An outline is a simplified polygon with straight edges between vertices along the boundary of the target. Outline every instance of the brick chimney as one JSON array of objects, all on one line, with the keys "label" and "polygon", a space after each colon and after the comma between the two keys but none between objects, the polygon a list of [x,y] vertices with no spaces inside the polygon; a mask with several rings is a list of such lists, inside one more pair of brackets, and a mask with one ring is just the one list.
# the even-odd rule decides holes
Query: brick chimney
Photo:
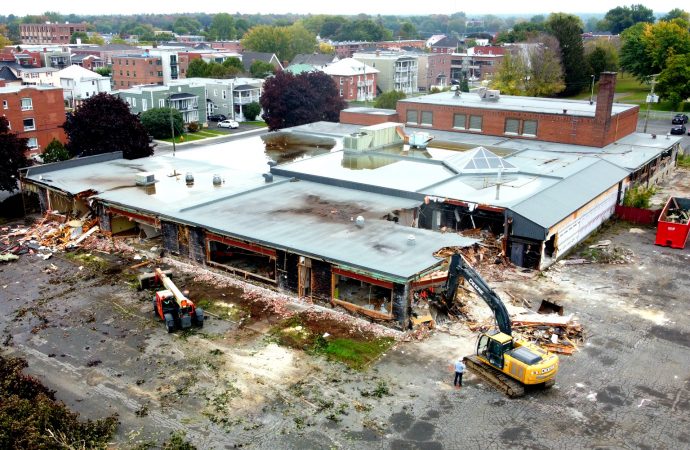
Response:
[{"label": "brick chimney", "polygon": [[592,137],[598,147],[603,147],[612,141],[609,131],[611,127],[611,119],[612,107],[616,82],[616,72],[601,72],[599,80],[599,89],[596,100],[593,135]]},{"label": "brick chimney", "polygon": [[612,107],[616,82],[616,72],[601,72],[599,80],[599,89],[596,100],[595,121],[598,125],[602,125],[605,132],[610,126]]}]

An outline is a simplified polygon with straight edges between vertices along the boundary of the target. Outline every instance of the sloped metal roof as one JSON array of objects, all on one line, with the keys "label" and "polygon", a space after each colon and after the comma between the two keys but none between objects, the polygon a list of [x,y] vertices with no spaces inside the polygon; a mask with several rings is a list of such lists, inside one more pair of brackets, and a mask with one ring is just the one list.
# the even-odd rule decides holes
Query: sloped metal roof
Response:
[{"label": "sloped metal roof", "polygon": [[521,202],[509,208],[524,217],[545,228],[549,228],[558,223],[601,194],[627,177],[629,172],[613,164],[603,160],[599,160],[580,171],[545,189],[538,192]]}]

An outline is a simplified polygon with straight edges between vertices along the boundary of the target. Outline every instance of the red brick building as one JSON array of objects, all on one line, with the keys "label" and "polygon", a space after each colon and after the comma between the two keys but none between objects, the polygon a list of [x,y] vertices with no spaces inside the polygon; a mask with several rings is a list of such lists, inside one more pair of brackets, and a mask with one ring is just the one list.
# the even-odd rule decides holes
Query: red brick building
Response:
[{"label": "red brick building", "polygon": [[233,41],[215,41],[210,43],[211,48],[215,50],[220,50],[230,52],[238,53],[242,53],[243,49],[239,40]]},{"label": "red brick building", "polygon": [[142,54],[122,54],[113,56],[112,77],[114,89],[125,89],[133,86],[145,84],[163,84],[164,78],[161,57],[144,53]]},{"label": "red brick building", "polygon": [[58,23],[45,23],[43,24],[20,24],[20,30],[21,40],[23,44],[69,44],[72,35],[76,32],[82,32],[86,33],[86,23],[73,24],[67,23],[62,24]]},{"label": "red brick building", "polygon": [[[594,104],[584,101],[511,96],[502,96],[496,91],[488,90],[470,93],[446,92],[401,100],[397,104],[397,117],[391,119],[415,127],[454,132],[488,135],[598,147],[603,147],[635,131],[639,112],[639,106],[613,103],[616,79],[616,72],[605,72],[601,74],[598,95]],[[340,122],[365,125],[372,124],[367,113],[343,112]]]},{"label": "red brick building", "polygon": [[28,158],[41,153],[54,137],[65,144],[66,136],[61,126],[66,120],[62,88],[41,85],[32,87],[16,86],[0,87],[0,112],[9,121],[12,132],[17,133],[20,138],[27,138],[29,149],[27,153]]},{"label": "red brick building", "polygon": [[38,68],[42,66],[41,52],[37,51],[22,50],[18,51],[15,47],[6,47],[0,49],[0,62],[11,62],[16,63],[24,67],[29,67]]}]

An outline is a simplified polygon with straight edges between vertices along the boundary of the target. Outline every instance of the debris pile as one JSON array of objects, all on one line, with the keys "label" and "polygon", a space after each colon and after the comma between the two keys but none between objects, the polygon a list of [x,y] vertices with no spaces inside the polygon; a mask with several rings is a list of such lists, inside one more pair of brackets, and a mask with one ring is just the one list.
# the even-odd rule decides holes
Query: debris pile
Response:
[{"label": "debris pile", "polygon": [[573,315],[561,316],[557,314],[522,314],[513,318],[512,322],[514,330],[526,338],[537,343],[542,347],[552,352],[569,355],[578,350],[579,346],[584,343],[584,336],[582,326]]},{"label": "debris pile", "polygon": [[63,217],[49,211],[46,215],[29,227],[6,227],[0,228],[0,255],[3,261],[15,259],[8,255],[16,256],[25,254],[34,255],[47,259],[51,257],[53,253],[78,248],[97,250],[108,253],[135,251],[132,247],[117,239],[107,238],[99,233],[100,229],[96,219],[87,214],[78,219],[66,221]]},{"label": "debris pile", "polygon": [[562,264],[567,265],[589,264],[593,263],[604,264],[626,264],[634,261],[634,253],[630,249],[614,245],[611,240],[602,240],[585,248],[580,254],[581,258],[576,258],[563,260]]},{"label": "debris pile", "polygon": [[690,223],[690,208],[683,208],[674,197],[670,202],[667,210],[665,216],[661,219],[665,222],[668,222],[682,224],[686,225]]},{"label": "debris pile", "polygon": [[465,248],[447,247],[440,250],[433,255],[438,258],[448,258],[453,254],[457,252],[461,253],[468,263],[484,276],[496,281],[502,281],[508,279],[513,275],[517,275],[521,273],[522,268],[516,268],[504,254],[501,241],[501,236],[497,236],[486,230],[475,228],[477,229],[465,230],[460,233],[462,236],[476,238],[481,241],[469,247]]}]

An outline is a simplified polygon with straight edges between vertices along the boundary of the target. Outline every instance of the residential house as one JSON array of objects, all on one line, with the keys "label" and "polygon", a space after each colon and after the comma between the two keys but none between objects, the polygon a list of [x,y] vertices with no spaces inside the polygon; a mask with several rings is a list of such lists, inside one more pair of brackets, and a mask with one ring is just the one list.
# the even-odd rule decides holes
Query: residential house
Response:
[{"label": "residential house", "polygon": [[84,45],[69,48],[73,57],[78,56],[84,56],[93,55],[99,57],[105,66],[113,66],[113,55],[116,54],[140,53],[142,49],[126,44],[107,44],[102,46],[92,45]]},{"label": "residential house", "polygon": [[361,52],[368,50],[375,50],[375,45],[369,42],[363,41],[344,41],[340,42],[331,42],[335,50],[335,54],[340,58],[348,58],[353,57],[354,53]]},{"label": "residential house", "polygon": [[21,86],[22,82],[8,66],[0,66],[0,86]]},{"label": "residential house", "polygon": [[129,106],[133,114],[141,113],[153,108],[171,107],[177,109],[182,115],[184,123],[188,124],[194,122],[205,124],[207,121],[205,87],[188,83],[175,83],[171,86],[151,85],[142,85],[112,92],[113,94],[124,100]]},{"label": "residential house", "polygon": [[246,120],[244,113],[244,108],[251,103],[259,103],[262,92],[264,79],[248,78],[238,78],[233,89],[233,98],[234,116],[238,121],[242,121]]},{"label": "residential house", "polygon": [[454,37],[448,37],[446,36],[441,39],[429,45],[429,49],[431,53],[446,53],[446,54],[458,52],[458,50],[461,44],[460,40]]},{"label": "residential house", "polygon": [[20,67],[15,70],[16,75],[21,78],[24,85],[50,85],[57,86],[55,75],[60,69],[49,67],[41,67],[37,68],[31,67]]},{"label": "residential house", "polygon": [[104,67],[104,63],[102,59],[98,56],[94,55],[84,55],[76,56],[72,55],[71,60],[73,65],[77,65],[92,71],[98,68]]},{"label": "residential house", "polygon": [[20,24],[20,33],[22,44],[69,44],[72,35],[77,32],[81,32],[86,33],[87,23],[71,24],[67,22],[63,24],[46,22],[42,24],[33,23],[25,24]]},{"label": "residential house", "polygon": [[113,55],[112,75],[113,85],[115,89],[125,89],[139,85],[164,84],[164,77],[161,57],[149,53],[146,51],[142,53],[130,53]]},{"label": "residential house", "polygon": [[324,71],[319,69],[309,64],[292,64],[287,67],[284,70],[294,75],[299,75],[303,73],[319,71]]},{"label": "residential house", "polygon": [[282,64],[278,58],[274,53],[254,52],[244,52],[242,55],[242,62],[244,66],[246,73],[250,73],[251,66],[254,61],[262,61],[271,64],[276,72],[283,70],[284,68]]},{"label": "residential house", "polygon": [[9,121],[11,130],[21,138],[28,138],[28,144],[27,158],[40,154],[54,138],[64,143],[66,139],[64,131],[61,127],[66,120],[62,89],[58,87],[43,85],[35,86],[10,86],[0,87],[0,113]]},{"label": "residential house", "polygon": [[323,70],[327,66],[336,62],[340,59],[338,56],[330,54],[315,53],[311,54],[299,54],[295,56],[288,67],[300,64],[304,64],[312,66],[318,70]]},{"label": "residential house", "polygon": [[54,75],[59,81],[60,85],[63,89],[65,101],[73,108],[83,101],[99,93],[111,93],[111,87],[110,77],[106,77],[77,65],[72,65],[58,72]]},{"label": "residential house", "polygon": [[471,81],[491,79],[499,67],[503,59],[505,51],[505,47],[491,46],[476,46],[470,48],[464,53],[453,53],[451,59],[451,77],[455,79],[460,79],[465,76]]},{"label": "residential house", "polygon": [[339,90],[340,96],[347,101],[372,101],[376,95],[377,77],[380,71],[354,58],[345,58],[327,66],[323,71],[330,76],[334,81]]},{"label": "residential house", "polygon": [[6,47],[0,49],[0,63],[15,63],[23,67],[33,67],[38,68],[42,66],[41,59],[41,55],[39,51],[33,51],[26,49],[19,50],[15,47]]},{"label": "residential house", "polygon": [[377,89],[381,92],[386,92],[395,90],[403,92],[407,94],[417,92],[418,88],[418,59],[416,55],[402,54],[399,52],[385,52],[377,51],[373,53],[355,53],[353,58],[368,65],[380,71],[377,76]]},{"label": "residential house", "polygon": [[209,43],[210,47],[216,50],[237,53],[242,53],[243,51],[240,40],[233,40],[231,41],[214,41]]},{"label": "residential house", "polygon": [[418,61],[418,87],[419,91],[428,92],[434,87],[442,89],[450,85],[451,54],[445,53],[433,53],[421,52],[416,54]]},{"label": "residential house", "polygon": [[41,52],[42,60],[42,65],[45,67],[51,67],[60,70],[65,68],[72,64],[70,51],[60,50],[50,50],[46,49],[45,51]]},{"label": "residential house", "polygon": [[415,49],[423,50],[426,46],[426,40],[395,40],[393,41],[380,41],[374,44],[379,49],[392,50]]}]

